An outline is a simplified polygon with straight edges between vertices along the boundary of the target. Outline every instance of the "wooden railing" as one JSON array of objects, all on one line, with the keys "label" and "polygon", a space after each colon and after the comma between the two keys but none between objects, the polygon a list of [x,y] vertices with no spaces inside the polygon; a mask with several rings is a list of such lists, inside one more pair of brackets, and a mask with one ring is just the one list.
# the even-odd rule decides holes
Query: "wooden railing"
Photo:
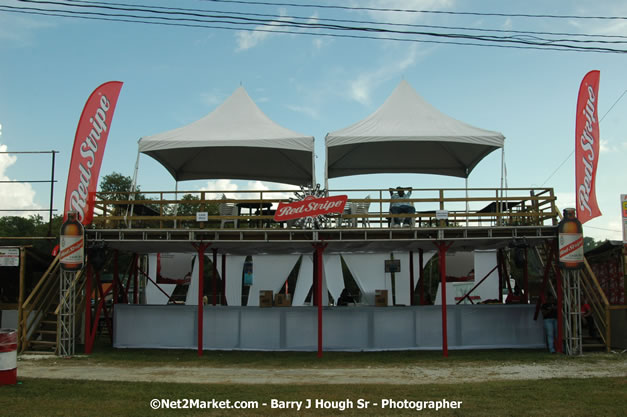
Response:
[{"label": "wooden railing", "polygon": [[585,266],[580,273],[581,281],[581,287],[584,299],[588,300],[588,302],[591,308],[595,323],[597,327],[598,333],[606,347],[608,353],[611,347],[610,307],[610,304],[587,260],[584,259]]},{"label": "wooden railing", "polygon": [[[348,195],[347,209],[341,214],[329,215],[324,227],[355,226],[359,218],[360,224],[383,228],[389,227],[391,217],[410,217],[417,227],[442,227],[446,226],[477,227],[542,225],[557,225],[556,199],[551,188],[520,188],[500,189],[496,188],[419,189],[412,189],[411,199],[401,201],[414,205],[416,214],[390,214],[389,205],[397,200],[391,199],[389,189],[361,189],[329,190],[328,195]],[[280,202],[285,202],[294,195],[294,190],[268,190],[258,191],[245,190],[236,192],[223,191],[160,191],[142,192],[139,200],[136,193],[117,193],[114,198],[104,193],[96,193],[96,213],[93,224],[98,228],[210,228],[233,227],[234,222],[222,222],[226,220],[238,220],[238,228],[249,228],[266,226],[277,227],[297,227],[291,224],[277,224],[273,222],[273,211]],[[246,206],[234,214],[220,215],[220,204]],[[368,212],[356,213],[349,210],[355,204],[369,204]],[[196,221],[198,212],[208,213],[206,221]],[[447,220],[441,219],[446,211]],[[189,198],[179,198],[185,195]]]}]

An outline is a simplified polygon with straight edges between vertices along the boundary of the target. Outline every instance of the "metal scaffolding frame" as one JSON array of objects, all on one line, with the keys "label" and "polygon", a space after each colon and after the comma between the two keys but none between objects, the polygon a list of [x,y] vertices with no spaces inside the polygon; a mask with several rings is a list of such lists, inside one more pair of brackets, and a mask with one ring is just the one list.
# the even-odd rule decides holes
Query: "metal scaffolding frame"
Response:
[{"label": "metal scaffolding frame", "polygon": [[569,355],[582,355],[582,338],[581,301],[580,271],[576,270],[562,270],[563,288],[563,306],[564,328],[564,335],[565,353]]},{"label": "metal scaffolding frame", "polygon": [[75,354],[76,336],[76,327],[75,323],[76,309],[75,285],[72,285],[77,273],[76,271],[67,271],[61,270],[60,293],[60,306],[58,324],[58,355],[64,357],[70,357]]}]

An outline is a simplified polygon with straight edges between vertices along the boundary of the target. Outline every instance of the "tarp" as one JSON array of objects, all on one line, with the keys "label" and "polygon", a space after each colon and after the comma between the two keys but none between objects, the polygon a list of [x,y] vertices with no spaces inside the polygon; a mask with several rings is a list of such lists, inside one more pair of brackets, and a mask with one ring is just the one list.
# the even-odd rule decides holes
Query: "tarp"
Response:
[{"label": "tarp", "polygon": [[467,178],[471,171],[485,156],[504,145],[504,136],[500,133],[478,128],[459,121],[440,112],[420,97],[410,85],[403,80],[381,107],[368,117],[348,127],[326,134],[327,169],[327,178],[376,173],[416,173],[437,174]]},{"label": "tarp", "polygon": [[300,185],[312,185],[314,173],[314,136],[306,136],[278,125],[266,116],[251,99],[243,87],[239,87],[229,98],[211,113],[191,124],[152,136],[142,137],[139,141],[139,152],[149,155],[163,165],[177,181],[203,179],[234,179],[257,180]]}]

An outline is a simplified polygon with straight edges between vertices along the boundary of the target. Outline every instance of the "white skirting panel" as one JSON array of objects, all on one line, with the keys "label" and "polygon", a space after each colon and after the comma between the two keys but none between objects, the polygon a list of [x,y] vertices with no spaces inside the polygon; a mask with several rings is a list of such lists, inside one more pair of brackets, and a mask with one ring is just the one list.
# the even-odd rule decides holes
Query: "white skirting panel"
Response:
[{"label": "white skirting panel", "polygon": [[[329,351],[437,350],[442,348],[441,308],[436,306],[392,307],[360,307],[325,307],[323,311],[323,349]],[[203,341],[205,350],[254,350],[317,351],[317,307],[277,307],[273,308],[208,306],[204,308]],[[543,348],[544,344],[542,320],[533,321],[534,305],[457,305],[448,307],[448,346],[452,349]],[[115,307],[114,348],[130,348],[197,349],[197,307],[180,305],[119,305]]]}]

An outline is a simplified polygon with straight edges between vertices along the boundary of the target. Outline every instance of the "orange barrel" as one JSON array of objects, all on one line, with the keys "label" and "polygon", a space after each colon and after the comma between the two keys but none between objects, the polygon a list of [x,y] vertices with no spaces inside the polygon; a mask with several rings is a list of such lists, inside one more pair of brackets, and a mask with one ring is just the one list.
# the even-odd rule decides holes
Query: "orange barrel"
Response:
[{"label": "orange barrel", "polygon": [[11,329],[0,329],[0,385],[8,385],[17,383],[17,334],[15,330]]}]

